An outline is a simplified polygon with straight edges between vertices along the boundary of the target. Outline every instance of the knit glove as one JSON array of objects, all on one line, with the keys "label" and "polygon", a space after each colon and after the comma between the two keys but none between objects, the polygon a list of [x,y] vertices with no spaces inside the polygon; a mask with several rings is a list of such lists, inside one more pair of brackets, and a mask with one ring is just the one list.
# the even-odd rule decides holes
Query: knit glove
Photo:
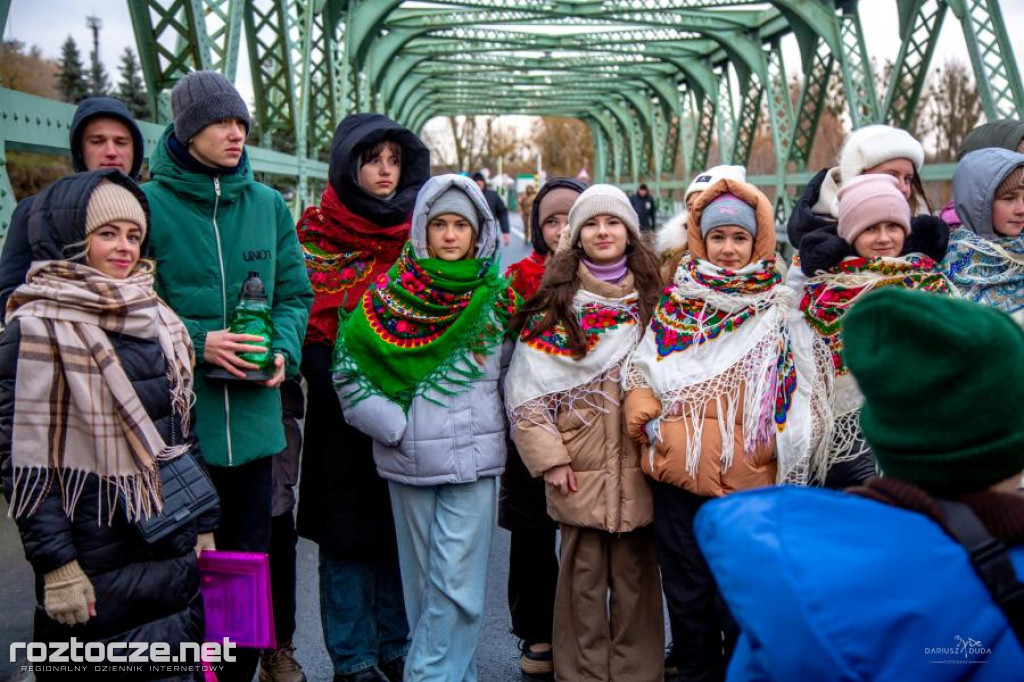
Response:
[{"label": "knit glove", "polygon": [[45,590],[44,606],[48,616],[65,625],[85,624],[95,613],[95,595],[93,585],[80,566],[77,559],[43,575]]},{"label": "knit glove", "polygon": [[213,531],[208,533],[200,533],[197,538],[197,542],[195,548],[196,555],[199,556],[203,550],[214,550],[216,549]]}]

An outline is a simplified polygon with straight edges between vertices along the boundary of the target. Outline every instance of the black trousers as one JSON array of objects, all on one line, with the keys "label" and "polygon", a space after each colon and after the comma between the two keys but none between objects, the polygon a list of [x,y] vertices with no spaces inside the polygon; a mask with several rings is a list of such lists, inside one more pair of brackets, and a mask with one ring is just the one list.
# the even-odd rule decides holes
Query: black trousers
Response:
[{"label": "black trousers", "polygon": [[273,517],[271,527],[270,564],[272,596],[276,638],[279,646],[292,642],[295,629],[296,591],[296,552],[297,536],[293,510]]},{"label": "black trousers", "polygon": [[[264,457],[236,467],[223,467],[209,466],[208,470],[220,497],[221,521],[215,536],[216,545],[219,550],[268,553],[270,549],[272,502],[272,457]],[[236,648],[236,662],[225,664],[224,670],[217,672],[219,682],[251,682],[259,657],[259,649]]]},{"label": "black trousers", "polygon": [[536,529],[511,531],[509,574],[507,590],[513,634],[520,638],[526,646],[537,643],[551,643],[555,596],[559,567],[556,545],[556,527],[553,523]]},{"label": "black trousers", "polygon": [[657,552],[673,641],[668,660],[679,667],[679,682],[719,682],[725,680],[728,663],[739,634],[738,629],[718,591],[714,578],[699,548],[694,533],[694,519],[701,506],[711,498],[702,497],[668,484],[652,481]]}]

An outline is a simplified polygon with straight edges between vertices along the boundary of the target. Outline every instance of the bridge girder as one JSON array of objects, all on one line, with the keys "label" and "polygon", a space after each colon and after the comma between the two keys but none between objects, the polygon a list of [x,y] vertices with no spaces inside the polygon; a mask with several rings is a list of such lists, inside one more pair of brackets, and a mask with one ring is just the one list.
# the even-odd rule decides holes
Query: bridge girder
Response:
[{"label": "bridge girder", "polygon": [[[594,179],[627,184],[652,177],[654,188],[685,186],[688,176],[712,162],[746,163],[760,122],[770,126],[777,171],[770,178],[780,210],[788,208],[789,192],[803,180],[830,82],[841,83],[854,126],[880,121],[906,126],[914,119],[942,23],[950,15],[962,27],[986,118],[1024,117],[1024,88],[997,0],[907,0],[898,2],[900,48],[886,92],[877,94],[856,0],[555,0],[431,0],[428,6],[395,0],[127,0],[155,121],[169,121],[169,90],[186,72],[214,68],[233,80],[237,73],[239,47],[244,39],[250,57],[259,145],[267,148],[267,167],[298,177],[297,208],[312,199],[306,178],[321,179],[333,129],[347,113],[379,110],[418,130],[433,116],[514,113],[575,117],[587,124],[595,143]],[[14,208],[3,161],[5,149],[41,147],[0,125],[0,231]],[[791,33],[800,49],[798,92],[792,91],[780,44]],[[31,104],[54,121],[65,115],[59,105]],[[0,26],[2,30],[12,0],[0,0]],[[7,98],[23,107],[27,100]]]}]

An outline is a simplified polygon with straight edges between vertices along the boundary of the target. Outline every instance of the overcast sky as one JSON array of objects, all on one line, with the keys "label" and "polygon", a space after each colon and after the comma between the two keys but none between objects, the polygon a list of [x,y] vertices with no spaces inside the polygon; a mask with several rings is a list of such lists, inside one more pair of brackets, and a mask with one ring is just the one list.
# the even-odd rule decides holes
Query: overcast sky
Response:
[{"label": "overcast sky", "polygon": [[[113,82],[117,81],[120,56],[126,46],[135,47],[135,40],[127,3],[119,0],[12,0],[4,37],[17,39],[40,46],[46,56],[57,58],[62,44],[69,34],[74,37],[86,62],[92,49],[92,35],[86,25],[86,16],[98,15],[104,21],[101,36],[101,57]],[[896,0],[861,0],[860,5],[869,53],[880,61],[896,56],[899,48]],[[951,57],[968,62],[962,30],[952,13],[948,11],[932,67],[940,65]],[[1000,0],[1005,23],[1009,27],[1018,65],[1022,64],[1024,54],[1024,0]],[[252,101],[252,88],[244,39],[240,51],[237,85],[248,103]],[[790,38],[785,55],[788,69],[795,72],[800,66],[794,39]],[[515,117],[520,124],[523,117]]]}]

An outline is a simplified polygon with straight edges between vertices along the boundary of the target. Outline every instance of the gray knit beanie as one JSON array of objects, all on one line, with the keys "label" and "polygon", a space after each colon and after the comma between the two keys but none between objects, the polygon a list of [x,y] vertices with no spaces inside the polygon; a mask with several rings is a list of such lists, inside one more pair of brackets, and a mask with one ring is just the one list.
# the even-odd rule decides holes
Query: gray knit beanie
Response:
[{"label": "gray knit beanie", "polygon": [[738,226],[756,237],[757,231],[756,213],[754,207],[732,193],[725,193],[718,197],[705,207],[701,215],[700,226],[702,238],[706,238],[709,232],[717,227],[728,226]]},{"label": "gray knit beanie", "polygon": [[430,207],[427,217],[427,224],[436,217],[447,214],[454,214],[464,217],[470,224],[474,233],[479,233],[480,216],[475,205],[470,197],[458,186],[453,185],[439,195]]},{"label": "gray knit beanie", "polygon": [[617,187],[606,184],[594,184],[579,195],[569,212],[569,244],[574,247],[578,242],[582,226],[593,217],[600,215],[611,215],[620,219],[626,226],[632,238],[638,241],[641,239],[638,217],[626,194]]},{"label": "gray knit beanie", "polygon": [[235,87],[221,74],[215,71],[196,71],[179,80],[172,90],[171,97],[171,104],[175,135],[179,142],[186,145],[193,137],[210,124],[229,118],[236,118],[244,123],[247,133],[251,127],[251,119],[247,106]]}]

